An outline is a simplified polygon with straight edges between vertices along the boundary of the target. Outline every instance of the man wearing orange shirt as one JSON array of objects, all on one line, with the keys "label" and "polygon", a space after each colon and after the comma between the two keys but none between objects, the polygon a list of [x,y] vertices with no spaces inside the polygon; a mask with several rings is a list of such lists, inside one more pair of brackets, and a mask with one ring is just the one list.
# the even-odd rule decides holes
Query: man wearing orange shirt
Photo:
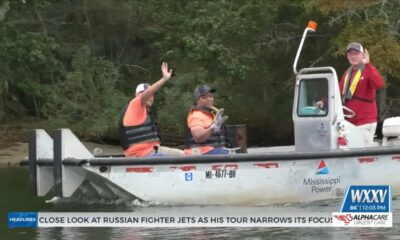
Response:
[{"label": "man wearing orange shirt", "polygon": [[154,94],[171,78],[172,70],[168,70],[168,63],[162,63],[161,70],[163,75],[161,79],[152,85],[145,83],[139,84],[136,89],[135,96],[125,107],[122,113],[119,124],[119,131],[121,144],[124,150],[125,157],[144,157],[154,155],[183,155],[183,151],[176,149],[160,146],[160,140],[157,125],[151,113],[150,108],[154,101]]},{"label": "man wearing orange shirt", "polygon": [[194,96],[196,101],[196,104],[192,106],[187,119],[187,123],[188,129],[186,129],[185,144],[186,149],[184,151],[186,155],[220,154],[228,154],[228,150],[224,148],[225,140],[224,128],[223,124],[227,118],[227,116],[222,116],[224,109],[219,110],[213,107],[214,99],[213,94],[216,90],[206,85],[202,85],[197,87],[194,92]]}]

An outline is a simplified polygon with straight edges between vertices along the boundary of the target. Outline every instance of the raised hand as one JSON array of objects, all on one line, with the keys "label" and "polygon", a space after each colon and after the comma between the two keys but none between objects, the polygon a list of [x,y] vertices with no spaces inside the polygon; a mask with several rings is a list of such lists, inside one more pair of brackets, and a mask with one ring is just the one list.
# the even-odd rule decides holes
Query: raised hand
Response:
[{"label": "raised hand", "polygon": [[362,59],[362,63],[365,65],[369,63],[370,61],[369,53],[367,49],[365,49],[364,54],[364,58]]},{"label": "raised hand", "polygon": [[172,75],[172,71],[173,71],[172,69],[168,69],[168,63],[164,62],[163,61],[161,68],[161,69],[163,76],[164,79],[168,80],[170,79]]}]

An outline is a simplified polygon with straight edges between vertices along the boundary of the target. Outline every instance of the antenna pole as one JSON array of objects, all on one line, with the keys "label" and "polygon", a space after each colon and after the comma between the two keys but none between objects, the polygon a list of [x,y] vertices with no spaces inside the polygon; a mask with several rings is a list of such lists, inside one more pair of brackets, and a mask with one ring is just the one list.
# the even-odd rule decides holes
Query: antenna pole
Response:
[{"label": "antenna pole", "polygon": [[305,40],[306,36],[308,32],[315,32],[317,27],[317,23],[313,21],[309,21],[308,24],[303,33],[303,35],[299,46],[297,52],[293,66],[293,71],[296,75],[297,73],[297,65],[300,54]]}]

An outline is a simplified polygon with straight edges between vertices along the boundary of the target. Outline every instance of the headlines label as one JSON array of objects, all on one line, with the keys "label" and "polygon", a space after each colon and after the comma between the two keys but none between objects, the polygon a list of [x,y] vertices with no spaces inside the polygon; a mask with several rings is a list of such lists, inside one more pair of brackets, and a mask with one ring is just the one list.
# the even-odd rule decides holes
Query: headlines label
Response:
[{"label": "headlines label", "polygon": [[36,212],[12,212],[8,213],[8,227],[10,228],[23,227],[30,228],[34,228],[38,226],[38,213]]}]

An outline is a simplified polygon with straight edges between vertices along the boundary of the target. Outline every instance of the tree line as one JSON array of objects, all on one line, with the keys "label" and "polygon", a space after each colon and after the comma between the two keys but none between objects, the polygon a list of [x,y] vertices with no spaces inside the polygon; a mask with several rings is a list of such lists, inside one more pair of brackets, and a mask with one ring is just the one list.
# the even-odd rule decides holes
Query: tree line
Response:
[{"label": "tree line", "polygon": [[27,121],[41,121],[47,129],[69,127],[81,137],[90,140],[117,140],[117,123],[121,109],[134,94],[135,85],[142,82],[154,82],[159,79],[161,62],[166,61],[174,70],[174,76],[156,96],[155,108],[164,141],[171,144],[180,144],[183,140],[183,126],[188,110],[193,102],[193,90],[199,84],[209,84],[217,88],[216,107],[224,107],[229,116],[229,123],[243,123],[247,125],[249,144],[266,145],[290,143],[293,139],[291,114],[294,82],[295,77],[291,67],[304,28],[310,19],[318,21],[318,31],[307,38],[298,67],[323,66],[333,66],[340,75],[346,68],[345,48],[350,41],[360,42],[369,50],[372,62],[385,78],[387,87],[380,111],[387,116],[398,113],[396,94],[399,89],[400,65],[400,1],[370,0],[351,1],[343,0],[250,0],[185,1],[181,0],[119,0],[2,0],[0,6],[0,115],[0,124],[23,119]]}]

